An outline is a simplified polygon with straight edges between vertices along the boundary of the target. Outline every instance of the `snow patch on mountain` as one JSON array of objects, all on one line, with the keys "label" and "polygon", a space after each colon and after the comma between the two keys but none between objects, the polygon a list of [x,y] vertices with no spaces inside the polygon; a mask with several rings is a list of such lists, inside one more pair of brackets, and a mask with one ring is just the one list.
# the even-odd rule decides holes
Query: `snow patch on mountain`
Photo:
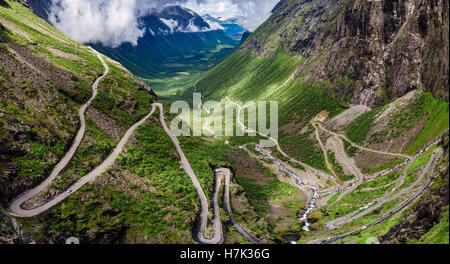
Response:
[{"label": "snow patch on mountain", "polygon": [[212,20],[214,19],[211,17],[205,17],[207,16],[203,17],[203,19],[204,19],[206,23],[208,23],[209,26],[211,30],[222,30],[226,29],[216,20]]},{"label": "snow patch on mountain", "polygon": [[172,34],[177,32],[188,33],[207,32],[217,30],[223,30],[224,28],[219,23],[212,21],[205,20],[206,24],[207,22],[208,27],[199,27],[195,22],[194,18],[190,19],[188,23],[185,27],[175,19],[169,19],[159,18],[161,22],[163,22],[170,29],[170,33]]},{"label": "snow patch on mountain", "polygon": [[177,21],[174,19],[168,19],[160,18],[160,21],[164,23],[164,24],[170,28],[170,33],[171,33],[175,32],[178,28],[179,24],[178,26],[178,21]]}]

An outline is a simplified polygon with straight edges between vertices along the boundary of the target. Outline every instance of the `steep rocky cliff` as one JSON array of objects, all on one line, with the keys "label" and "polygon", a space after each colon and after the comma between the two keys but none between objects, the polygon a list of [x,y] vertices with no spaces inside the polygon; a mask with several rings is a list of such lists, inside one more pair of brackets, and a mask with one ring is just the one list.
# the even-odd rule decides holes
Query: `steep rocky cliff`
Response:
[{"label": "steep rocky cliff", "polygon": [[261,56],[269,56],[275,54],[279,42],[283,50],[291,54],[301,54],[306,60],[298,67],[296,76],[304,80],[332,84],[332,90],[349,102],[371,106],[379,105],[383,102],[403,95],[410,91],[424,86],[426,90],[448,101],[449,41],[449,2],[445,0],[386,0],[382,1],[352,0],[309,0],[293,1],[287,0],[281,2],[274,10],[273,16],[248,39],[241,49],[243,51],[250,51]]}]

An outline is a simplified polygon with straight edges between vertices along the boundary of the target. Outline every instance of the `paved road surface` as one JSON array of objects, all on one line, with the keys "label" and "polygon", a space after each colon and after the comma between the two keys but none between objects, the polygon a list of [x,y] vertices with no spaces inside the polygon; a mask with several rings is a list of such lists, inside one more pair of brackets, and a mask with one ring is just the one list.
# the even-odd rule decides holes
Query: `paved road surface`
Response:
[{"label": "paved road surface", "polygon": [[[431,183],[433,176],[434,171],[438,161],[443,154],[443,149],[438,149],[433,152],[433,155],[423,173],[421,177],[413,186],[408,189],[412,189],[420,183],[427,174],[429,175],[425,184],[421,186],[421,187],[414,195],[404,202],[398,207],[382,217],[360,229],[338,237],[325,239],[320,242],[322,244],[327,244],[339,241],[344,239],[348,237],[356,236],[362,231],[370,227],[381,223],[389,219],[400,212],[412,203],[424,193],[427,189]],[[399,194],[397,198],[401,197],[401,196],[405,194]]]},{"label": "paved road surface", "polygon": [[[27,218],[37,216],[53,208],[62,202],[85,185],[100,175],[113,165],[135,130],[150,118],[158,107],[160,111],[160,121],[164,130],[171,139],[175,146],[179,155],[183,167],[191,179],[200,197],[201,206],[200,215],[200,224],[194,235],[194,239],[200,243],[209,244],[218,244],[223,243],[224,238],[223,233],[218,198],[221,185],[219,176],[213,199],[214,212],[213,229],[214,232],[212,238],[206,238],[204,235],[208,220],[208,202],[201,186],[182,150],[178,140],[172,133],[165,123],[163,106],[158,103],[152,104],[151,112],[145,117],[137,123],[130,127],[117,146],[104,162],[69,188],[66,192],[61,193],[45,204],[36,208],[28,210],[20,207],[25,203],[37,195],[49,185],[54,179],[68,164],[76,151],[82,140],[85,132],[85,123],[84,114],[87,108],[95,98],[98,83],[108,74],[108,68],[100,56],[98,55],[105,68],[105,72],[103,76],[96,80],[93,86],[94,95],[79,111],[81,123],[81,127],[71,148],[62,160],[57,165],[49,178],[37,187],[31,190],[26,192],[11,202],[9,209],[10,214],[17,217]],[[225,199],[226,209],[230,215],[233,224],[238,231],[251,242],[256,243],[261,243],[244,230],[234,219],[232,215],[229,193],[229,186],[231,174],[229,170],[222,169],[217,171],[225,175],[226,182],[225,185],[226,190]]]},{"label": "paved road surface", "polygon": [[[436,149],[433,153],[431,158],[423,172],[417,181],[409,187],[404,189],[400,191],[395,195],[391,197],[400,187],[402,183],[398,182],[396,187],[392,191],[376,201],[376,205],[369,208],[363,212],[357,211],[351,215],[336,219],[326,224],[326,228],[331,229],[335,229],[341,226],[352,222],[360,218],[365,216],[379,208],[385,204],[400,198],[406,195],[420,184],[425,177],[429,175],[425,188],[428,186],[433,174],[432,171],[435,167],[438,159],[442,156],[443,152],[442,149]],[[422,195],[424,188],[420,188],[419,193]],[[406,175],[407,171],[411,165],[405,170],[404,174]],[[403,208],[410,204],[413,201],[410,201],[407,205],[403,206]]]},{"label": "paved road surface", "polygon": [[[104,162],[69,188],[66,192],[60,194],[47,203],[39,207],[28,210],[20,207],[25,203],[37,195],[51,184],[51,183],[71,161],[83,138],[85,133],[86,127],[84,114],[96,96],[99,82],[107,75],[109,71],[108,67],[100,55],[96,53],[105,68],[104,74],[95,81],[92,87],[93,94],[87,103],[80,108],[79,112],[80,124],[80,128],[74,141],[70,149],[63,158],[55,167],[50,176],[40,185],[26,192],[11,202],[8,208],[11,215],[25,218],[37,216],[56,206],[78,190],[104,172],[113,165],[115,161],[136,129],[148,120],[153,114],[158,106],[160,113],[160,121],[164,130],[171,139],[175,146],[179,155],[182,166],[190,178],[199,195],[201,204],[199,216],[200,223],[194,234],[194,239],[200,243],[209,244],[218,244],[223,243],[224,238],[220,214],[218,198],[221,186],[221,178],[217,175],[222,173],[225,177],[225,188],[224,203],[233,225],[239,232],[251,242],[256,243],[262,243],[252,236],[236,222],[232,214],[229,188],[231,173],[228,169],[220,169],[216,171],[216,186],[213,201],[214,212],[213,229],[213,234],[211,238],[206,238],[204,235],[208,221],[208,201],[204,192],[192,168],[184,154],[177,138],[172,133],[165,123],[163,106],[158,103],[152,104],[151,112],[141,120],[129,128],[117,146]],[[397,199],[406,194],[416,187],[425,177],[429,171],[434,169],[436,156],[442,156],[442,150],[435,150],[424,172],[416,183],[389,199],[384,199],[393,194],[400,186],[403,182],[407,171],[410,167],[415,159],[405,155],[370,150],[351,143],[357,147],[378,153],[405,157],[412,160],[409,166],[405,170],[396,187],[390,194],[385,195],[377,205],[355,216],[351,215],[344,218],[328,223],[326,227],[333,229],[339,226],[353,221],[364,216],[388,202]],[[411,198],[401,206],[389,214],[371,224],[376,224],[387,219],[408,205],[424,192],[431,180],[432,173],[430,173],[427,183]],[[275,142],[280,153],[287,157],[292,161],[298,163],[317,174],[336,180],[334,177],[291,158],[283,152],[277,140],[262,134],[257,131],[253,131]],[[329,131],[321,128],[337,137],[342,136]],[[325,240],[324,242],[333,242],[337,238]],[[244,129],[245,125],[238,119],[237,120]],[[358,175],[358,170],[352,167]],[[342,150],[344,147],[340,139]],[[238,117],[241,110],[239,106]],[[248,132],[252,129],[246,129]]]},{"label": "paved road surface", "polygon": [[[336,178],[320,170],[314,168],[300,161],[296,160],[292,158],[283,151],[277,140],[271,137],[253,129],[249,128],[247,128],[240,118],[237,118],[237,121],[242,128],[247,132],[253,132],[258,134],[263,137],[265,137],[274,142],[276,146],[278,151],[285,157],[289,159],[291,162],[296,163],[302,166],[313,173],[320,176],[331,180],[336,184],[338,184]],[[238,107],[238,111],[237,116],[240,117],[241,115],[241,111],[242,109],[240,105],[232,101],[227,97],[224,98],[233,104],[234,104]]]},{"label": "paved road surface", "polygon": [[334,182],[335,188],[333,192],[332,192],[326,197],[321,200],[320,205],[321,206],[323,207],[327,205],[329,200],[338,193],[338,192],[341,187],[341,186],[338,180],[338,177],[331,164],[330,164],[327,151],[320,137],[319,131],[317,126],[314,122],[313,125],[315,129],[315,134],[324,155],[325,161],[327,166],[334,176],[332,180]]},{"label": "paved road surface", "polygon": [[73,185],[67,191],[60,194],[47,203],[39,207],[28,210],[21,208],[21,205],[34,197],[48,185],[41,185],[19,197],[10,204],[9,211],[14,216],[26,218],[37,216],[53,208],[83,187],[85,185],[100,175],[113,165],[115,161],[120,154],[135,130],[145,122],[154,112],[155,108],[153,107],[152,111],[145,117],[129,129],[114,150],[102,164],[81,179]]},{"label": "paved road surface", "polygon": [[221,182],[219,174],[220,174],[224,175],[225,179],[225,183],[224,200],[225,210],[229,216],[232,223],[236,230],[249,241],[255,244],[261,244],[261,241],[260,241],[254,237],[241,226],[235,219],[232,212],[232,208],[230,198],[230,187],[231,177],[231,173],[230,169],[222,168],[215,171],[216,175],[216,186],[220,186]]},{"label": "paved road surface", "polygon": [[47,209],[43,208],[38,208],[30,211],[21,209],[21,206],[26,202],[34,197],[51,184],[51,183],[62,171],[69,163],[72,159],[81,142],[84,137],[85,132],[86,128],[85,117],[85,112],[87,108],[91,105],[92,101],[96,98],[98,85],[100,81],[104,79],[109,72],[109,68],[103,60],[100,54],[94,51],[103,65],[105,69],[104,74],[96,80],[92,86],[92,97],[88,101],[88,102],[81,107],[78,112],[80,121],[80,128],[78,131],[73,143],[71,147],[67,153],[55,167],[48,178],[38,186],[26,192],[14,200],[12,202],[9,206],[9,210],[11,214],[16,216],[23,217],[29,217],[34,216],[43,212]]},{"label": "paved road surface", "polygon": [[[386,200],[396,192],[404,182],[405,179],[407,175],[408,171],[413,164],[415,160],[416,159],[414,159],[409,162],[408,166],[404,169],[401,175],[397,181],[395,186],[390,192],[385,194],[380,198],[368,205],[365,209],[367,211],[374,203],[384,201]],[[326,228],[330,229],[334,229],[341,225],[350,219],[354,219],[351,221],[353,221],[363,216],[357,217],[354,216],[361,212],[359,211],[354,211],[354,212],[346,216],[341,217],[329,222],[326,224]],[[342,199],[343,197],[344,196],[340,197]]]},{"label": "paved road surface", "polygon": [[218,205],[218,192],[217,185],[213,199],[214,209],[213,232],[213,236],[210,238],[206,238],[204,235],[207,226],[208,220],[208,214],[209,210],[207,198],[193,170],[184,153],[181,147],[177,138],[170,130],[167,126],[164,119],[164,112],[162,104],[156,104],[160,110],[160,120],[164,130],[171,139],[175,146],[181,161],[182,166],[190,178],[200,198],[200,209],[199,218],[200,222],[194,233],[194,239],[198,242],[204,244],[219,244],[223,243],[224,239],[223,234],[222,224],[220,216],[220,211]]}]

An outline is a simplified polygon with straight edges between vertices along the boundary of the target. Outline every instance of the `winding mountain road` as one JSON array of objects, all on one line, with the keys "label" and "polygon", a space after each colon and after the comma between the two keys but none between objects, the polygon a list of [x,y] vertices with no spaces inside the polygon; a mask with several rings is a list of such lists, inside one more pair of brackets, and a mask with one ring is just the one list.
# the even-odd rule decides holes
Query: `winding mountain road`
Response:
[{"label": "winding mountain road", "polygon": [[[218,199],[221,186],[221,181],[220,177],[216,177],[216,187],[212,203],[214,207],[213,235],[210,239],[204,236],[208,221],[208,201],[204,192],[176,137],[167,126],[164,117],[164,109],[162,104],[156,103],[152,104],[152,108],[149,114],[131,127],[127,131],[111,154],[104,160],[102,164],[68,188],[68,190],[56,196],[51,200],[41,206],[31,209],[23,209],[22,205],[36,196],[51,184],[52,182],[70,162],[84,137],[86,127],[84,114],[96,96],[99,82],[108,74],[109,70],[106,64],[98,53],[96,53],[104,66],[105,70],[104,74],[96,80],[92,87],[93,95],[89,101],[81,107],[79,114],[81,126],[73,143],[70,149],[59,163],[55,167],[51,174],[43,183],[19,196],[10,203],[8,207],[9,213],[13,216],[21,218],[29,218],[37,216],[51,209],[61,203],[70,196],[104,172],[112,166],[122,151],[135,130],[146,122],[154,113],[157,107],[159,108],[161,125],[166,133],[171,139],[175,146],[181,161],[182,166],[189,176],[197,191],[200,198],[201,207],[199,215],[200,223],[194,234],[194,238],[197,242],[205,244],[218,244],[223,243],[224,239]],[[225,175],[225,194],[224,198],[227,212],[230,216],[232,223],[237,230],[252,243],[262,243],[252,236],[236,222],[232,214],[231,208],[229,188],[231,173],[228,169],[220,169],[216,172]]]},{"label": "winding mountain road", "polygon": [[[339,134],[329,130],[323,127],[321,123],[318,122],[314,124],[316,131],[320,128],[326,132],[330,133],[339,144],[339,149],[345,161],[354,172],[354,175],[358,177],[358,181],[354,183],[350,186],[344,190],[341,193],[333,204],[335,204],[341,200],[347,195],[355,191],[358,187],[364,183],[364,176],[359,168],[355,165],[353,163],[346,153],[342,138],[347,141],[354,147],[367,151],[379,154],[394,156],[405,158],[410,161],[408,166],[406,167],[398,181],[393,191],[385,195],[382,199],[389,197],[402,185],[406,176],[408,170],[412,165],[418,156],[413,157],[399,153],[394,153],[382,151],[373,150],[359,145],[353,142],[345,135]],[[358,212],[355,212],[349,215],[351,217]],[[407,161],[404,165],[408,164]],[[339,218],[334,221],[340,220]],[[391,171],[391,169],[387,171]],[[382,174],[378,175],[381,176]]]},{"label": "winding mountain road", "polygon": [[237,120],[238,124],[248,133],[249,133],[253,132],[258,134],[263,137],[265,137],[274,142],[276,146],[278,151],[285,157],[289,159],[290,162],[296,163],[302,166],[314,174],[321,176],[334,182],[336,186],[335,190],[331,196],[332,196],[337,192],[339,188],[339,184],[336,179],[336,178],[331,175],[320,170],[314,168],[300,161],[294,159],[285,153],[282,149],[278,141],[278,140],[275,139],[251,128],[247,128],[244,123],[243,123],[239,117],[241,116],[242,107],[238,104],[232,101],[227,97],[225,97],[226,100],[235,105],[238,107]]},{"label": "winding mountain road", "polygon": [[387,155],[391,156],[395,156],[404,158],[408,159],[412,159],[412,157],[401,153],[394,153],[382,151],[379,151],[367,148],[357,144],[353,142],[345,135],[339,134],[329,130],[323,127],[323,125],[319,123],[316,124],[323,130],[333,135],[339,137],[337,138],[341,137],[347,141],[353,146],[362,150],[379,154]]},{"label": "winding mountain road", "polygon": [[208,200],[194,172],[181,147],[178,139],[170,130],[165,122],[164,115],[163,105],[155,102],[154,106],[158,106],[160,110],[160,121],[163,128],[166,133],[171,139],[177,150],[183,168],[190,178],[200,198],[199,224],[194,233],[194,239],[201,244],[220,244],[224,242],[224,237],[221,219],[219,203],[219,195],[222,184],[220,175],[224,175],[225,179],[225,189],[224,198],[225,210],[229,216],[233,225],[239,233],[251,242],[259,245],[261,242],[250,234],[240,225],[237,222],[234,218],[232,212],[230,198],[230,193],[231,171],[225,168],[221,168],[215,171],[215,190],[212,201],[214,214],[213,225],[213,235],[209,238],[205,237],[205,232],[208,222],[208,215],[209,211]]},{"label": "winding mountain road", "polygon": [[[351,214],[326,223],[326,228],[331,229],[335,229],[343,225],[354,221],[365,216],[389,202],[400,198],[406,195],[419,185],[422,180],[423,180],[430,170],[434,170],[433,163],[436,159],[436,156],[441,156],[443,152],[442,149],[435,150],[430,161],[421,176],[413,185],[408,188],[398,191],[404,182],[408,171],[418,157],[438,142],[436,141],[431,144],[425,149],[416,154],[414,157],[404,154],[373,150],[359,145],[353,142],[345,135],[341,135],[326,129],[319,123],[314,124],[316,131],[316,136],[321,144],[322,149],[325,154],[325,149],[318,133],[318,127],[333,135],[339,143],[340,150],[343,154],[346,163],[351,167],[358,179],[359,180],[350,186],[340,194],[336,201],[342,200],[344,196],[356,190],[360,185],[364,183],[364,176],[357,166],[352,163],[350,159],[346,154],[344,144],[342,139],[346,140],[353,146],[360,149],[379,154],[401,157],[407,159],[407,162],[404,162],[400,165],[396,165],[394,168],[399,168],[407,164],[409,165],[404,169],[395,186],[391,191],[379,199],[365,207],[363,211],[359,210]],[[328,176],[327,178],[336,180],[334,177],[311,167],[299,161],[297,161],[288,156],[281,148],[278,141],[267,135],[261,133],[245,126],[239,118],[237,118],[238,122],[246,132],[254,132],[273,141],[276,145],[279,152],[291,161],[299,164],[319,175]],[[425,191],[432,178],[431,172],[426,184],[409,199],[394,210],[376,221],[368,225],[363,227],[363,230],[370,226],[383,222],[402,210],[410,204]],[[234,103],[238,108],[238,117],[240,117],[241,105]],[[346,235],[347,237],[360,232],[359,230]],[[329,196],[326,202],[337,192]],[[233,103],[227,96],[225,99]],[[387,172],[392,171],[392,168],[385,171]],[[323,240],[322,243],[332,240]],[[330,166],[328,161],[326,166]],[[321,205],[324,206],[323,200]],[[342,237],[337,239],[343,239]],[[384,175],[385,173],[379,174]]]},{"label": "winding mountain road", "polygon": [[334,136],[336,141],[338,142],[339,151],[341,154],[345,162],[353,171],[355,176],[359,179],[355,182],[348,188],[339,195],[335,202],[335,203],[343,199],[344,196],[355,191],[358,187],[364,183],[364,176],[360,169],[352,162],[345,151],[344,143],[343,142],[338,136]]},{"label": "winding mountain road", "polygon": [[263,244],[259,240],[254,237],[241,226],[235,219],[233,215],[232,210],[230,195],[230,193],[231,171],[229,169],[225,168],[221,168],[215,171],[216,177],[216,187],[221,185],[220,174],[224,175],[225,179],[224,201],[225,209],[226,213],[229,215],[231,222],[236,230],[244,237],[249,241],[255,244]]},{"label": "winding mountain road", "polygon": [[[429,170],[434,170],[437,162],[436,161],[440,158],[443,153],[442,149],[436,149],[433,153],[431,158],[423,172],[417,181],[409,187],[399,191],[396,195],[394,195],[401,185],[401,182],[397,183],[396,187],[389,193],[374,202],[375,206],[373,206],[362,212],[355,214],[336,219],[326,224],[326,228],[331,229],[335,229],[341,226],[352,222],[360,218],[365,216],[379,208],[385,204],[400,198],[406,195],[419,185],[426,176],[429,175],[427,182],[431,181],[432,175]],[[425,186],[429,186],[428,182]],[[405,171],[407,172],[410,166]],[[423,193],[422,189],[419,190]]]},{"label": "winding mountain road", "polygon": [[[349,164],[359,178],[359,181],[351,186],[339,195],[339,196],[334,204],[343,199],[346,195],[355,191],[360,185],[364,183],[364,176],[358,168],[354,166],[350,159],[346,154],[342,138],[351,143],[354,147],[376,153],[406,158],[408,160],[403,165],[407,165],[400,176],[392,190],[373,202],[363,208],[363,210],[358,210],[348,215],[338,218],[325,224],[326,229],[335,229],[343,225],[354,221],[372,212],[386,203],[397,199],[411,191],[420,181],[416,182],[416,184],[409,188],[400,192],[397,195],[393,196],[403,184],[407,175],[408,171],[414,163],[417,158],[433,145],[437,143],[437,141],[434,142],[426,148],[415,155],[414,157],[402,154],[374,150],[363,147],[352,142],[344,135],[335,133],[326,129],[319,123],[316,125],[328,133],[332,134],[339,143],[341,152],[342,152],[347,164]],[[387,171],[393,171],[391,169]]]},{"label": "winding mountain road", "polygon": [[[39,185],[23,194],[11,202],[9,206],[9,212],[13,215],[19,217],[32,217],[40,214],[67,198],[67,193],[61,194],[50,202],[38,208],[30,210],[25,210],[21,208],[22,205],[37,195],[52,183],[52,182],[64,169],[72,159],[81,142],[84,137],[86,129],[85,114],[86,110],[96,98],[98,85],[107,75],[109,73],[109,69],[100,54],[92,49],[96,54],[104,67],[105,70],[102,76],[97,79],[92,86],[92,95],[88,102],[81,107],[78,112],[80,123],[80,127],[70,149],[61,160],[54,168],[49,177]],[[78,186],[73,185],[72,190]]]},{"label": "winding mountain road", "polygon": [[[252,243],[260,244],[261,242],[244,229],[235,219],[232,212],[230,193],[231,171],[225,168],[221,168],[215,171],[215,189],[212,202],[213,206],[214,216],[212,223],[214,233],[209,238],[205,236],[208,220],[209,209],[208,200],[194,172],[181,147],[177,137],[173,134],[166,124],[163,105],[159,103],[153,103],[150,113],[131,127],[127,131],[111,154],[96,168],[67,189],[43,205],[32,209],[23,209],[22,205],[36,196],[51,184],[54,180],[67,166],[73,158],[84,137],[86,129],[85,114],[86,110],[96,98],[99,83],[108,75],[109,69],[99,53],[95,52],[104,67],[105,71],[92,85],[92,97],[79,109],[80,127],[70,149],[55,167],[48,178],[38,186],[24,193],[12,201],[8,206],[9,214],[21,218],[28,218],[37,216],[51,209],[61,203],[71,195],[100,175],[112,166],[137,128],[145,123],[159,107],[159,118],[164,131],[171,139],[178,153],[183,168],[190,178],[200,198],[199,223],[193,235],[197,242],[203,244],[220,244],[224,242],[224,234],[220,215],[219,202],[219,195],[222,184],[222,178],[225,178],[224,203],[226,213],[230,216],[231,222],[237,231]],[[423,173],[415,183],[406,189],[396,192],[402,185],[409,169],[419,154],[414,157],[401,154],[370,150],[353,143],[345,136],[327,130],[320,124],[316,124],[323,130],[332,134],[340,144],[340,151],[344,153],[345,160],[359,177],[359,182],[340,195],[341,198],[355,190],[357,186],[361,185],[364,178],[359,169],[355,167],[346,155],[342,137],[356,147],[365,150],[377,153],[402,157],[410,160],[409,166],[403,172],[395,187],[392,191],[376,201],[376,205],[368,208],[364,212],[359,211],[347,216],[337,219],[326,224],[327,229],[334,229],[360,218],[372,212],[388,202],[398,199],[414,190],[428,174],[427,182],[409,199],[393,211],[365,227],[377,224],[391,217],[409,205],[426,190],[430,183],[438,159],[443,153],[442,149],[435,150]],[[314,174],[320,175],[333,181],[337,188],[330,197],[337,193],[339,184],[336,178],[288,156],[281,148],[277,140],[245,126],[239,117],[238,122],[246,132],[254,132],[273,141],[276,145],[279,152],[291,161],[301,165]],[[315,210],[315,205],[320,197],[317,186],[305,185],[308,188],[314,189],[315,193],[310,206],[304,217],[306,223],[308,214]],[[347,235],[322,241],[322,243],[328,243],[345,238],[359,231],[355,231]],[[292,176],[296,177],[300,185],[304,185],[300,178],[292,173],[280,162],[279,166]],[[317,136],[324,152],[325,148],[319,137],[317,128],[315,125]],[[238,107],[238,118],[241,112],[241,106],[233,102]]]},{"label": "winding mountain road", "polygon": [[200,223],[194,232],[194,239],[198,242],[204,244],[219,244],[223,243],[224,239],[222,224],[220,216],[220,212],[218,204],[218,193],[221,187],[216,184],[216,188],[215,193],[213,199],[214,210],[213,229],[213,236],[210,238],[206,238],[204,235],[208,222],[208,214],[209,210],[208,201],[206,196],[193,170],[184,153],[176,136],[172,133],[168,127],[165,122],[163,108],[162,104],[157,103],[158,104],[153,104],[159,107],[160,111],[160,121],[165,132],[171,139],[177,150],[183,168],[190,178],[200,198],[200,208],[199,219]]},{"label": "winding mountain road", "polygon": [[[323,244],[327,244],[339,241],[344,239],[348,237],[356,236],[362,231],[370,227],[381,223],[389,219],[400,212],[404,209],[411,204],[425,192],[431,183],[433,177],[433,173],[437,165],[437,161],[442,157],[443,153],[443,149],[436,149],[433,154],[422,175],[413,185],[406,189],[402,191],[394,197],[381,203],[375,207],[370,209],[370,211],[361,213],[364,214],[358,217],[358,218],[366,215],[371,212],[380,207],[384,204],[390,201],[400,198],[416,187],[425,177],[428,173],[428,177],[425,183],[414,194],[414,195],[404,202],[399,206],[387,214],[383,216],[375,221],[363,227],[359,230],[353,231],[347,234],[340,236],[323,240],[319,243]],[[357,218],[353,219],[348,219],[344,222],[350,222],[356,220]]]}]

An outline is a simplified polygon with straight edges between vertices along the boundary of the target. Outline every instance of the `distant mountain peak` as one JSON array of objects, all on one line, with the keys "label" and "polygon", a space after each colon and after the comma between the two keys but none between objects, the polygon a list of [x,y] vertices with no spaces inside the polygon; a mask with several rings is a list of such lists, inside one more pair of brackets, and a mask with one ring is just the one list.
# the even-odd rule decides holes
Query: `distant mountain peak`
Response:
[{"label": "distant mountain peak", "polygon": [[203,19],[213,21],[217,21],[215,22],[219,21],[219,19],[212,16],[208,14],[206,14],[202,16]]},{"label": "distant mountain peak", "polygon": [[202,16],[202,17],[210,26],[213,30],[215,28],[224,30],[226,34],[239,41],[242,37],[242,34],[247,30],[242,26],[240,25],[239,20],[243,17],[237,16],[229,18],[219,17],[214,17],[209,14],[206,14]]},{"label": "distant mountain peak", "polygon": [[158,28],[150,28],[155,32],[171,33],[182,32],[188,33],[203,32],[214,30],[216,30],[200,16],[195,12],[185,7],[179,6],[167,6],[158,12],[154,12],[149,16],[153,16],[159,19],[163,23],[158,25]]},{"label": "distant mountain peak", "polygon": [[162,9],[159,13],[160,15],[165,16],[172,16],[176,17],[177,16],[181,16],[186,18],[190,18],[199,17],[199,15],[190,9],[188,8],[177,5],[172,5],[174,6],[167,6]]}]

